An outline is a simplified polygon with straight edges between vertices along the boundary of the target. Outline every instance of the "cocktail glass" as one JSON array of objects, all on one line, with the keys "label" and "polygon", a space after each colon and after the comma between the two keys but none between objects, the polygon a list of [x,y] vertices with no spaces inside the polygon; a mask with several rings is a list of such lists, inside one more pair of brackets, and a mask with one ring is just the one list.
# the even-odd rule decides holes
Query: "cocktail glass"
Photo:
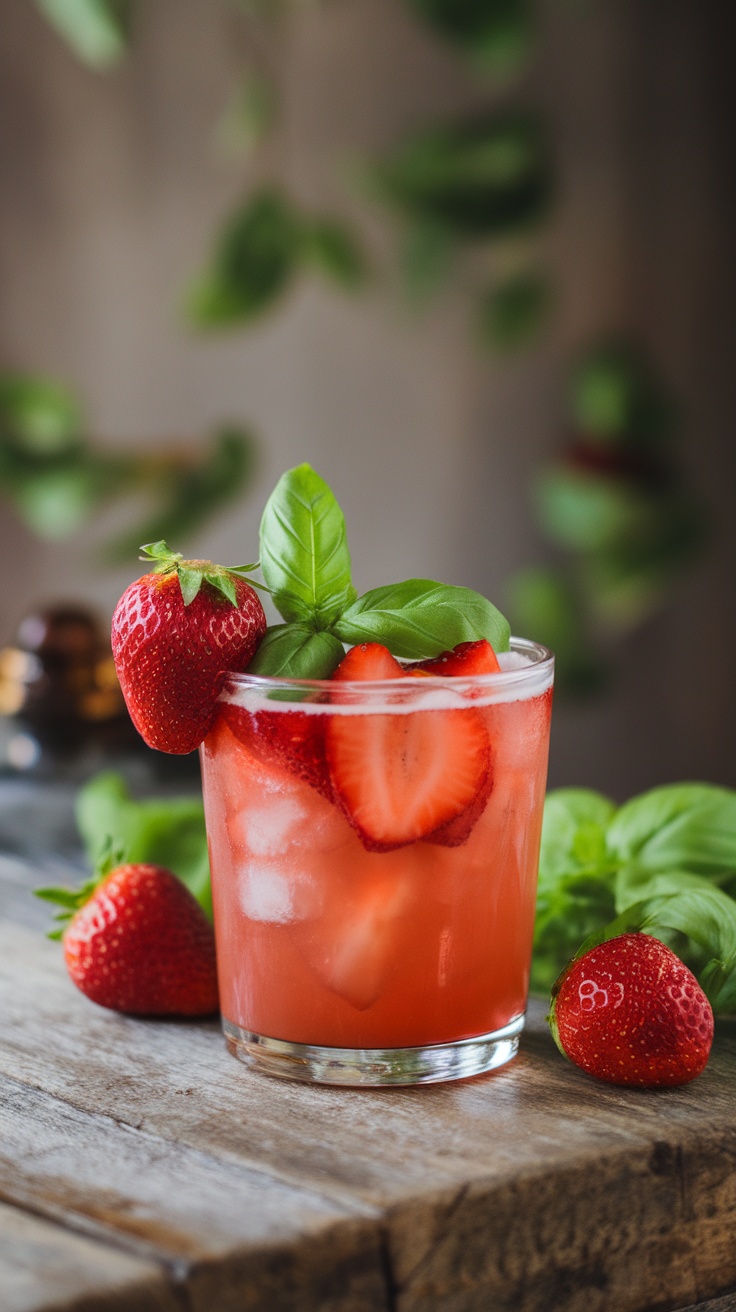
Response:
[{"label": "cocktail glass", "polygon": [[[223,1027],[232,1054],[266,1073],[309,1082],[354,1085],[411,1084],[469,1077],[504,1064],[516,1054],[527,1000],[552,695],[553,659],[547,648],[514,638],[509,652],[500,655],[501,672],[468,678],[403,678],[373,683],[306,682],[231,675],[223,691],[218,719],[201,749]],[[491,745],[488,780],[471,808],[432,834],[386,851],[367,849],[332,787],[329,766],[330,725],[334,716],[481,716]]]}]

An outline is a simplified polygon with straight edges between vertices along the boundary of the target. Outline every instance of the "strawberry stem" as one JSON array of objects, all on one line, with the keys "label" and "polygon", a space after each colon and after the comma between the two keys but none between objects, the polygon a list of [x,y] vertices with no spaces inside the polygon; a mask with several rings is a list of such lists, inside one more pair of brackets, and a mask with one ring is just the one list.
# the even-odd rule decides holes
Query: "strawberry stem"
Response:
[{"label": "strawberry stem", "polygon": [[[199,593],[205,581],[232,604],[237,607],[237,596],[235,582],[238,576],[251,573],[260,567],[260,562],[232,567],[224,567],[205,560],[185,560],[181,553],[172,551],[164,540],[142,546],[140,559],[146,563],[155,562],[152,572],[159,574],[177,573],[185,607],[190,605]],[[270,589],[252,579],[248,579],[251,586],[270,593]]]}]

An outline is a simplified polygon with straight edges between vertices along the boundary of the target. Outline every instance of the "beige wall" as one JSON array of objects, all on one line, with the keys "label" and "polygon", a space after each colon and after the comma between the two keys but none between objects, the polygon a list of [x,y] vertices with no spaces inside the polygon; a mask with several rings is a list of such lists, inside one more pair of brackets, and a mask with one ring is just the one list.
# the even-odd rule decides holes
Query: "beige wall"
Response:
[{"label": "beige wall", "polygon": [[[384,218],[347,199],[338,178],[349,151],[379,149],[429,115],[486,102],[490,92],[413,25],[399,0],[343,0],[306,6],[274,47],[285,97],[283,125],[261,162],[239,167],[212,156],[212,128],[245,49],[227,4],[208,0],[141,0],[135,54],[119,69],[103,77],[77,65],[27,0],[0,0],[0,354],[7,365],[59,374],[83,391],[95,430],[110,441],[195,434],[227,416],[252,421],[264,440],[258,479],[248,500],[197,540],[196,551],[227,561],[254,556],[259,508],[282,468],[307,458],[331,481],[347,512],[359,588],[418,573],[475,586],[501,602],[506,574],[543,552],[525,503],[530,472],[563,431],[561,370],[573,349],[601,330],[626,326],[641,331],[688,406],[687,455],[700,488],[721,513],[718,552],[683,586],[675,606],[628,645],[618,688],[606,706],[559,711],[553,754],[553,780],[602,786],[621,796],[666,778],[703,777],[736,784],[732,647],[734,636],[734,396],[729,327],[734,287],[729,257],[734,204],[724,177],[731,164],[724,132],[728,42],[718,0],[703,4],[602,0],[588,12],[550,3],[541,62],[524,89],[547,105],[554,119],[562,188],[548,245],[561,285],[555,332],[544,346],[507,365],[479,358],[469,344],[463,299],[448,293],[421,323],[411,319],[387,281],[356,302],[315,284],[304,284],[257,329],[203,340],[183,330],[175,309],[187,276],[199,265],[217,220],[262,170],[277,172],[305,204],[355,212],[373,249],[384,256],[392,250]],[[0,535],[6,567],[0,579],[0,637],[7,638],[27,604],[60,595],[87,597],[108,612],[133,571],[97,572],[92,543],[43,548],[1,506]]]}]

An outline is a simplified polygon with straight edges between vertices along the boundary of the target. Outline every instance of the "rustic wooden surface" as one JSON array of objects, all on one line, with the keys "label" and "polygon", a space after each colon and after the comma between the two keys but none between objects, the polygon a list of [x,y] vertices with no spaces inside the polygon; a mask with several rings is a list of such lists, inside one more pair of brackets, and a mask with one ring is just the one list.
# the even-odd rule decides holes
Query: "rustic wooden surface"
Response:
[{"label": "rustic wooden surface", "polygon": [[46,880],[30,862],[0,857],[0,1312],[335,1312],[661,1312],[698,1307],[698,1312],[736,1312],[736,1233],[736,1034],[724,1030],[705,1074],[691,1087],[654,1094],[625,1092],[590,1081],[556,1054],[537,1003],[518,1060],[495,1074],[457,1085],[386,1091],[347,1091],[279,1083],[251,1073],[227,1054],[216,1024],[140,1022],[97,1009],[74,989],[64,972],[60,949],[42,934],[48,910],[29,896],[29,888]]}]

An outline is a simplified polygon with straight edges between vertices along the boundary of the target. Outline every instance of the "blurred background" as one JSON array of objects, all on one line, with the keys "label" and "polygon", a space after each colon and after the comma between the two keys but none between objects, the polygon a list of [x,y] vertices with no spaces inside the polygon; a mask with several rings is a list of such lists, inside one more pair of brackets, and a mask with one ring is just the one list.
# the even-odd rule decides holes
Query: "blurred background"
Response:
[{"label": "blurred background", "polygon": [[[0,0],[0,647],[0,710],[17,710],[18,652],[34,652],[50,606],[92,606],[105,628],[118,595],[138,572],[137,544],[165,536],[177,550],[235,565],[256,558],[259,511],[282,470],[306,459],[330,482],[346,513],[358,590],[416,575],[473,587],[494,599],[523,634],[551,643],[561,660],[549,782],[593,786],[621,799],[660,782],[691,778],[736,785],[733,653],[736,648],[736,393],[733,363],[734,256],[733,85],[725,5],[704,0],[214,0]],[[94,689],[100,718],[111,694],[102,674]]]}]

